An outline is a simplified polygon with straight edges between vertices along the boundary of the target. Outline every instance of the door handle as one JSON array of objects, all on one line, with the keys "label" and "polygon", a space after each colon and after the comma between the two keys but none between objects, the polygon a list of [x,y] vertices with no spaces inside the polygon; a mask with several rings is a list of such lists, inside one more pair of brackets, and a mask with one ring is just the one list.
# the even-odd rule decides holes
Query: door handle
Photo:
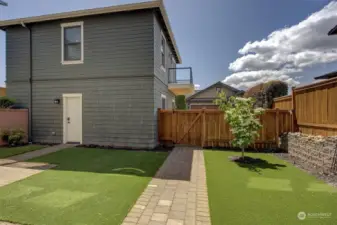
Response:
[{"label": "door handle", "polygon": [[69,125],[70,123],[70,117],[67,117],[67,121]]}]

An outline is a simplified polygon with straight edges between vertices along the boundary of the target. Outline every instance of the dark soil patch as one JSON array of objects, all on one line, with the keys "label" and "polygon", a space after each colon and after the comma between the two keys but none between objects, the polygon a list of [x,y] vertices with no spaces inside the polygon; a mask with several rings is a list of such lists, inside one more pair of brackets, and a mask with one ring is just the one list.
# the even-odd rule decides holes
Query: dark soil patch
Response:
[{"label": "dark soil patch", "polygon": [[154,148],[150,149],[151,148],[133,148],[120,146],[106,145],[102,145],[90,144],[86,145],[82,144],[83,145],[78,145],[75,147],[90,148],[108,149],[113,150],[122,150],[139,151],[143,151],[168,152],[173,150],[174,146],[172,145],[159,145]]},{"label": "dark soil patch", "polygon": [[41,142],[32,142],[32,144],[40,145],[49,146],[53,146],[61,144],[62,143],[55,143]]},{"label": "dark soil patch", "polygon": [[255,164],[264,163],[264,162],[266,161],[259,158],[254,158],[247,156],[243,157],[239,156],[232,156],[228,158],[230,159],[230,160],[237,163]]},{"label": "dark soil patch", "polygon": [[[249,148],[245,148],[245,152],[254,153],[285,153],[287,152],[283,149],[279,148],[272,148],[274,147],[266,148],[257,148],[247,147]],[[205,147],[203,148],[208,150],[227,151],[231,151],[239,152],[243,151],[239,148],[231,147]]]},{"label": "dark soil patch", "polygon": [[243,168],[246,168],[252,171],[259,173],[264,169],[269,169],[278,170],[279,168],[286,167],[286,165],[284,164],[277,164],[271,163],[266,160],[259,158],[255,158],[247,156],[243,157],[239,156],[230,156],[229,159],[231,161],[237,163],[237,165]]},{"label": "dark soil patch", "polygon": [[28,143],[20,143],[22,144],[12,145],[8,145],[8,144],[0,146],[0,150],[2,148],[12,148],[24,146],[29,145]]}]

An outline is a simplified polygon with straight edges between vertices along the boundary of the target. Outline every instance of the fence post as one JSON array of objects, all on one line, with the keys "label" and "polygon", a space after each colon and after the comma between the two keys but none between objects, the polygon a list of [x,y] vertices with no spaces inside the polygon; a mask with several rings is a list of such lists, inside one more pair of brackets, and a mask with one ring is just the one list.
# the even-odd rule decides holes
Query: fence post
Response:
[{"label": "fence post", "polygon": [[203,116],[202,114],[202,134],[201,132],[202,138],[202,144],[201,142],[202,147],[205,147],[205,143],[206,129],[206,122],[205,109],[203,109],[202,112]]},{"label": "fence post", "polygon": [[295,87],[292,87],[292,113],[291,117],[292,121],[292,132],[295,132],[296,128],[296,107],[295,90],[294,92]]},{"label": "fence post", "polygon": [[276,144],[278,148],[279,144],[279,110],[280,109],[276,108],[276,117],[275,121],[276,125],[275,123],[276,127]]},{"label": "fence post", "polygon": [[160,110],[162,109],[158,108],[157,111],[157,141],[160,145],[160,128],[161,130],[160,125]]},{"label": "fence post", "polygon": [[171,130],[171,138],[173,143],[176,143],[176,136],[177,136],[176,132],[176,128],[177,124],[175,123],[177,123],[176,118],[176,112],[173,108],[172,114],[172,118],[171,123],[172,121]]}]

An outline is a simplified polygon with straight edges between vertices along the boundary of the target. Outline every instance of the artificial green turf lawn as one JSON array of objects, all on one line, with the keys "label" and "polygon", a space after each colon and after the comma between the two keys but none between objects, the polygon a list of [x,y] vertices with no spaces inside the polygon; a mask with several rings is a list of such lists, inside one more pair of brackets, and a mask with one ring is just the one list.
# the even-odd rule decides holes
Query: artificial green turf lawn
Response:
[{"label": "artificial green turf lawn", "polygon": [[6,158],[12,156],[21,154],[32,151],[38,150],[46,147],[47,146],[39,145],[24,145],[26,146],[12,147],[0,147],[0,158]]},{"label": "artificial green turf lawn", "polygon": [[[314,177],[283,161],[271,155],[263,154],[246,154],[250,157],[265,159],[269,163],[264,163],[254,168],[249,168],[241,167],[235,163],[228,160],[228,156],[239,155],[241,154],[236,152],[212,151],[205,151],[205,156],[208,190],[212,225],[277,225],[315,224],[337,224],[337,189],[318,180]],[[326,219],[310,218],[301,221],[297,218],[297,214],[302,211],[309,213],[331,213],[331,217]]]},{"label": "artificial green turf lawn", "polygon": [[147,185],[151,178],[162,164],[168,153],[160,152],[128,151],[78,148],[71,148],[35,159],[30,161],[41,162],[46,162],[60,165],[52,170],[48,170],[23,180],[0,188],[0,220],[11,221],[25,224],[44,225],[119,225],[135,202]]}]

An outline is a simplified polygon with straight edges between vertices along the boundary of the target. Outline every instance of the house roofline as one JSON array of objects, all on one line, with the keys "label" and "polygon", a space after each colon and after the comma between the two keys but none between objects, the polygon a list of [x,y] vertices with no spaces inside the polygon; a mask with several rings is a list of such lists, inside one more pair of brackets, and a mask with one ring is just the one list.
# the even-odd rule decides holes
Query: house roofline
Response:
[{"label": "house roofline", "polygon": [[337,71],[334,71],[329,73],[319,76],[313,78],[316,80],[323,79],[330,79],[336,77],[337,77]]},{"label": "house roofline", "polygon": [[201,90],[194,94],[188,97],[186,100],[187,101],[193,98],[199,94],[204,92],[205,91],[210,89],[219,84],[223,86],[224,87],[228,88],[233,91],[236,92],[241,92],[241,90],[235,88],[222,82],[223,81],[219,81],[209,86],[202,90]]},{"label": "house roofline", "polygon": [[337,33],[337,25],[331,29],[328,33],[328,35],[336,35]]},{"label": "house roofline", "polygon": [[80,17],[97,15],[121,12],[133,11],[147,9],[158,9],[162,17],[175,54],[176,62],[178,63],[182,63],[181,57],[173,34],[166,11],[165,7],[162,0],[151,1],[145,2],[128,4],[113,6],[90,9],[81,10],[66,12],[45,15],[14,19],[0,21],[0,29],[4,29],[7,27],[17,25],[35,23],[51,21],[56,20],[73,18]]}]

